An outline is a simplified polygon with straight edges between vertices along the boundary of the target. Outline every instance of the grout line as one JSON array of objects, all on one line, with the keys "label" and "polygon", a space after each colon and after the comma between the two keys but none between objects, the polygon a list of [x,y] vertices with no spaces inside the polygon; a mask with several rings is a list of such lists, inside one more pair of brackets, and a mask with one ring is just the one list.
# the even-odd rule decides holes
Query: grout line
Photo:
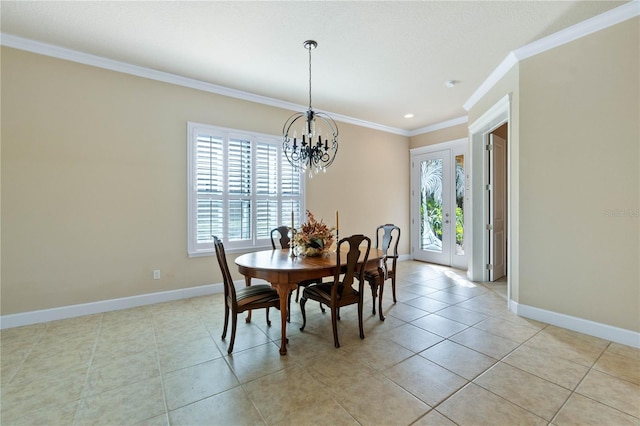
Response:
[{"label": "grout line", "polygon": [[78,416],[81,410],[82,404],[86,396],[87,387],[93,364],[95,354],[102,331],[104,317],[104,313],[101,313],[98,328],[96,335],[89,362],[87,367],[87,371],[85,376],[85,380],[80,395],[74,416],[73,425],[76,425],[78,421]]},{"label": "grout line", "polygon": [[168,406],[165,389],[164,380],[164,375],[160,361],[159,356],[158,343],[156,333],[156,327],[155,322],[153,319],[153,313],[150,313],[151,319],[151,326],[153,331],[154,345],[156,357],[156,362],[158,369],[161,389],[163,397],[164,408],[165,412],[164,413],[167,421],[169,424],[169,413]]}]

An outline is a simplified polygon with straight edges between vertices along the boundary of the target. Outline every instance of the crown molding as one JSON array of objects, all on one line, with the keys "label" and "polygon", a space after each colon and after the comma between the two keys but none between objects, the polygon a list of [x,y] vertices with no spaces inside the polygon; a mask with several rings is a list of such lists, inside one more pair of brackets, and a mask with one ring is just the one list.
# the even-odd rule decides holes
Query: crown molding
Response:
[{"label": "crown molding", "polygon": [[[270,106],[292,111],[304,111],[309,107],[277,99],[259,95],[173,74],[81,52],[4,33],[0,33],[0,45],[65,60],[158,81],[207,92],[238,99]],[[335,120],[364,127],[404,136],[408,136],[409,131],[402,129],[387,126],[339,114],[322,111],[331,115]]]},{"label": "crown molding", "polygon": [[422,134],[431,132],[442,129],[455,126],[461,124],[468,123],[468,116],[462,116],[460,117],[437,123],[421,128],[413,130],[408,133],[408,136],[413,137]]},{"label": "crown molding", "polygon": [[510,52],[507,56],[463,105],[464,109],[468,111],[515,65],[522,60],[536,55],[573,41],[640,15],[640,0],[633,0],[628,3],[543,38]]}]

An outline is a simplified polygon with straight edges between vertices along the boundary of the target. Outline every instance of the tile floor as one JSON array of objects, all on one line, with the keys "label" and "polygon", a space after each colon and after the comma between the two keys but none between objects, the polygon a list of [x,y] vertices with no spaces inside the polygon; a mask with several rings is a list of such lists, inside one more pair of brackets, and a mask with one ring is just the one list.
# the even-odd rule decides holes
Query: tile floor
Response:
[{"label": "tile floor", "polygon": [[[640,350],[515,316],[506,307],[505,284],[476,284],[468,282],[461,271],[407,260],[399,264],[397,304],[391,303],[390,284],[384,299],[385,322],[370,314],[371,300],[368,295],[365,316],[365,340],[359,340],[355,308],[344,308],[339,329],[342,347],[334,349],[329,316],[309,302],[307,329],[300,333],[301,318],[298,304],[293,304],[288,356],[280,357],[278,350],[280,330],[278,320],[267,328],[263,311],[254,313],[253,323],[239,322],[234,353],[230,357],[222,340],[223,302],[221,294],[5,330],[1,331],[1,425],[245,425],[359,424],[364,425],[511,425],[520,424],[561,425],[640,425]],[[272,319],[277,320],[280,313],[272,310]]]}]

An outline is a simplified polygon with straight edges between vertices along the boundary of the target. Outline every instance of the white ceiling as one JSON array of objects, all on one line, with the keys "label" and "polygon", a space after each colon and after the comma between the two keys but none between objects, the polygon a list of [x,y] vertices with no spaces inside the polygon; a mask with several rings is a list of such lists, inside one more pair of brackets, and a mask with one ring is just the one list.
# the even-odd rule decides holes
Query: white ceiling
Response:
[{"label": "white ceiling", "polygon": [[[95,2],[17,1],[1,0],[1,33],[37,41],[304,106],[308,105],[308,51],[301,46],[306,39],[316,39],[319,47],[312,51],[313,108],[397,129],[410,131],[465,116],[463,105],[511,51],[621,5],[624,1],[367,1],[207,1],[201,2],[179,1],[103,1]],[[447,79],[459,82],[452,89],[444,86]],[[403,118],[408,112],[416,116],[411,119]]]}]

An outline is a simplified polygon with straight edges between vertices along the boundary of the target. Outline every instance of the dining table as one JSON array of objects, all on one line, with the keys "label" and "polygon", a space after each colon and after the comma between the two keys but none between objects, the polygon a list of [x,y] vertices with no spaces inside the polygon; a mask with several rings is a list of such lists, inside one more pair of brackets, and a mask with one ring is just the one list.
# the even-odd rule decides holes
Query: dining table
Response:
[{"label": "dining table", "polygon": [[[341,264],[337,265],[337,254],[333,252],[326,253],[319,256],[292,256],[290,248],[258,251],[244,254],[237,257],[235,261],[241,274],[245,276],[245,282],[247,286],[251,285],[251,278],[266,280],[278,292],[280,303],[281,325],[281,338],[280,355],[287,355],[287,339],[286,334],[288,299],[290,293],[297,288],[298,283],[306,280],[319,279],[326,277],[334,277],[339,267],[341,273],[347,262],[346,251],[344,256],[340,256]],[[371,248],[364,270],[379,270],[382,266],[381,262],[386,253],[382,250]],[[377,291],[378,283],[370,283],[372,292]],[[361,264],[364,257],[364,251],[359,259]],[[384,276],[381,272],[378,276]]]}]

